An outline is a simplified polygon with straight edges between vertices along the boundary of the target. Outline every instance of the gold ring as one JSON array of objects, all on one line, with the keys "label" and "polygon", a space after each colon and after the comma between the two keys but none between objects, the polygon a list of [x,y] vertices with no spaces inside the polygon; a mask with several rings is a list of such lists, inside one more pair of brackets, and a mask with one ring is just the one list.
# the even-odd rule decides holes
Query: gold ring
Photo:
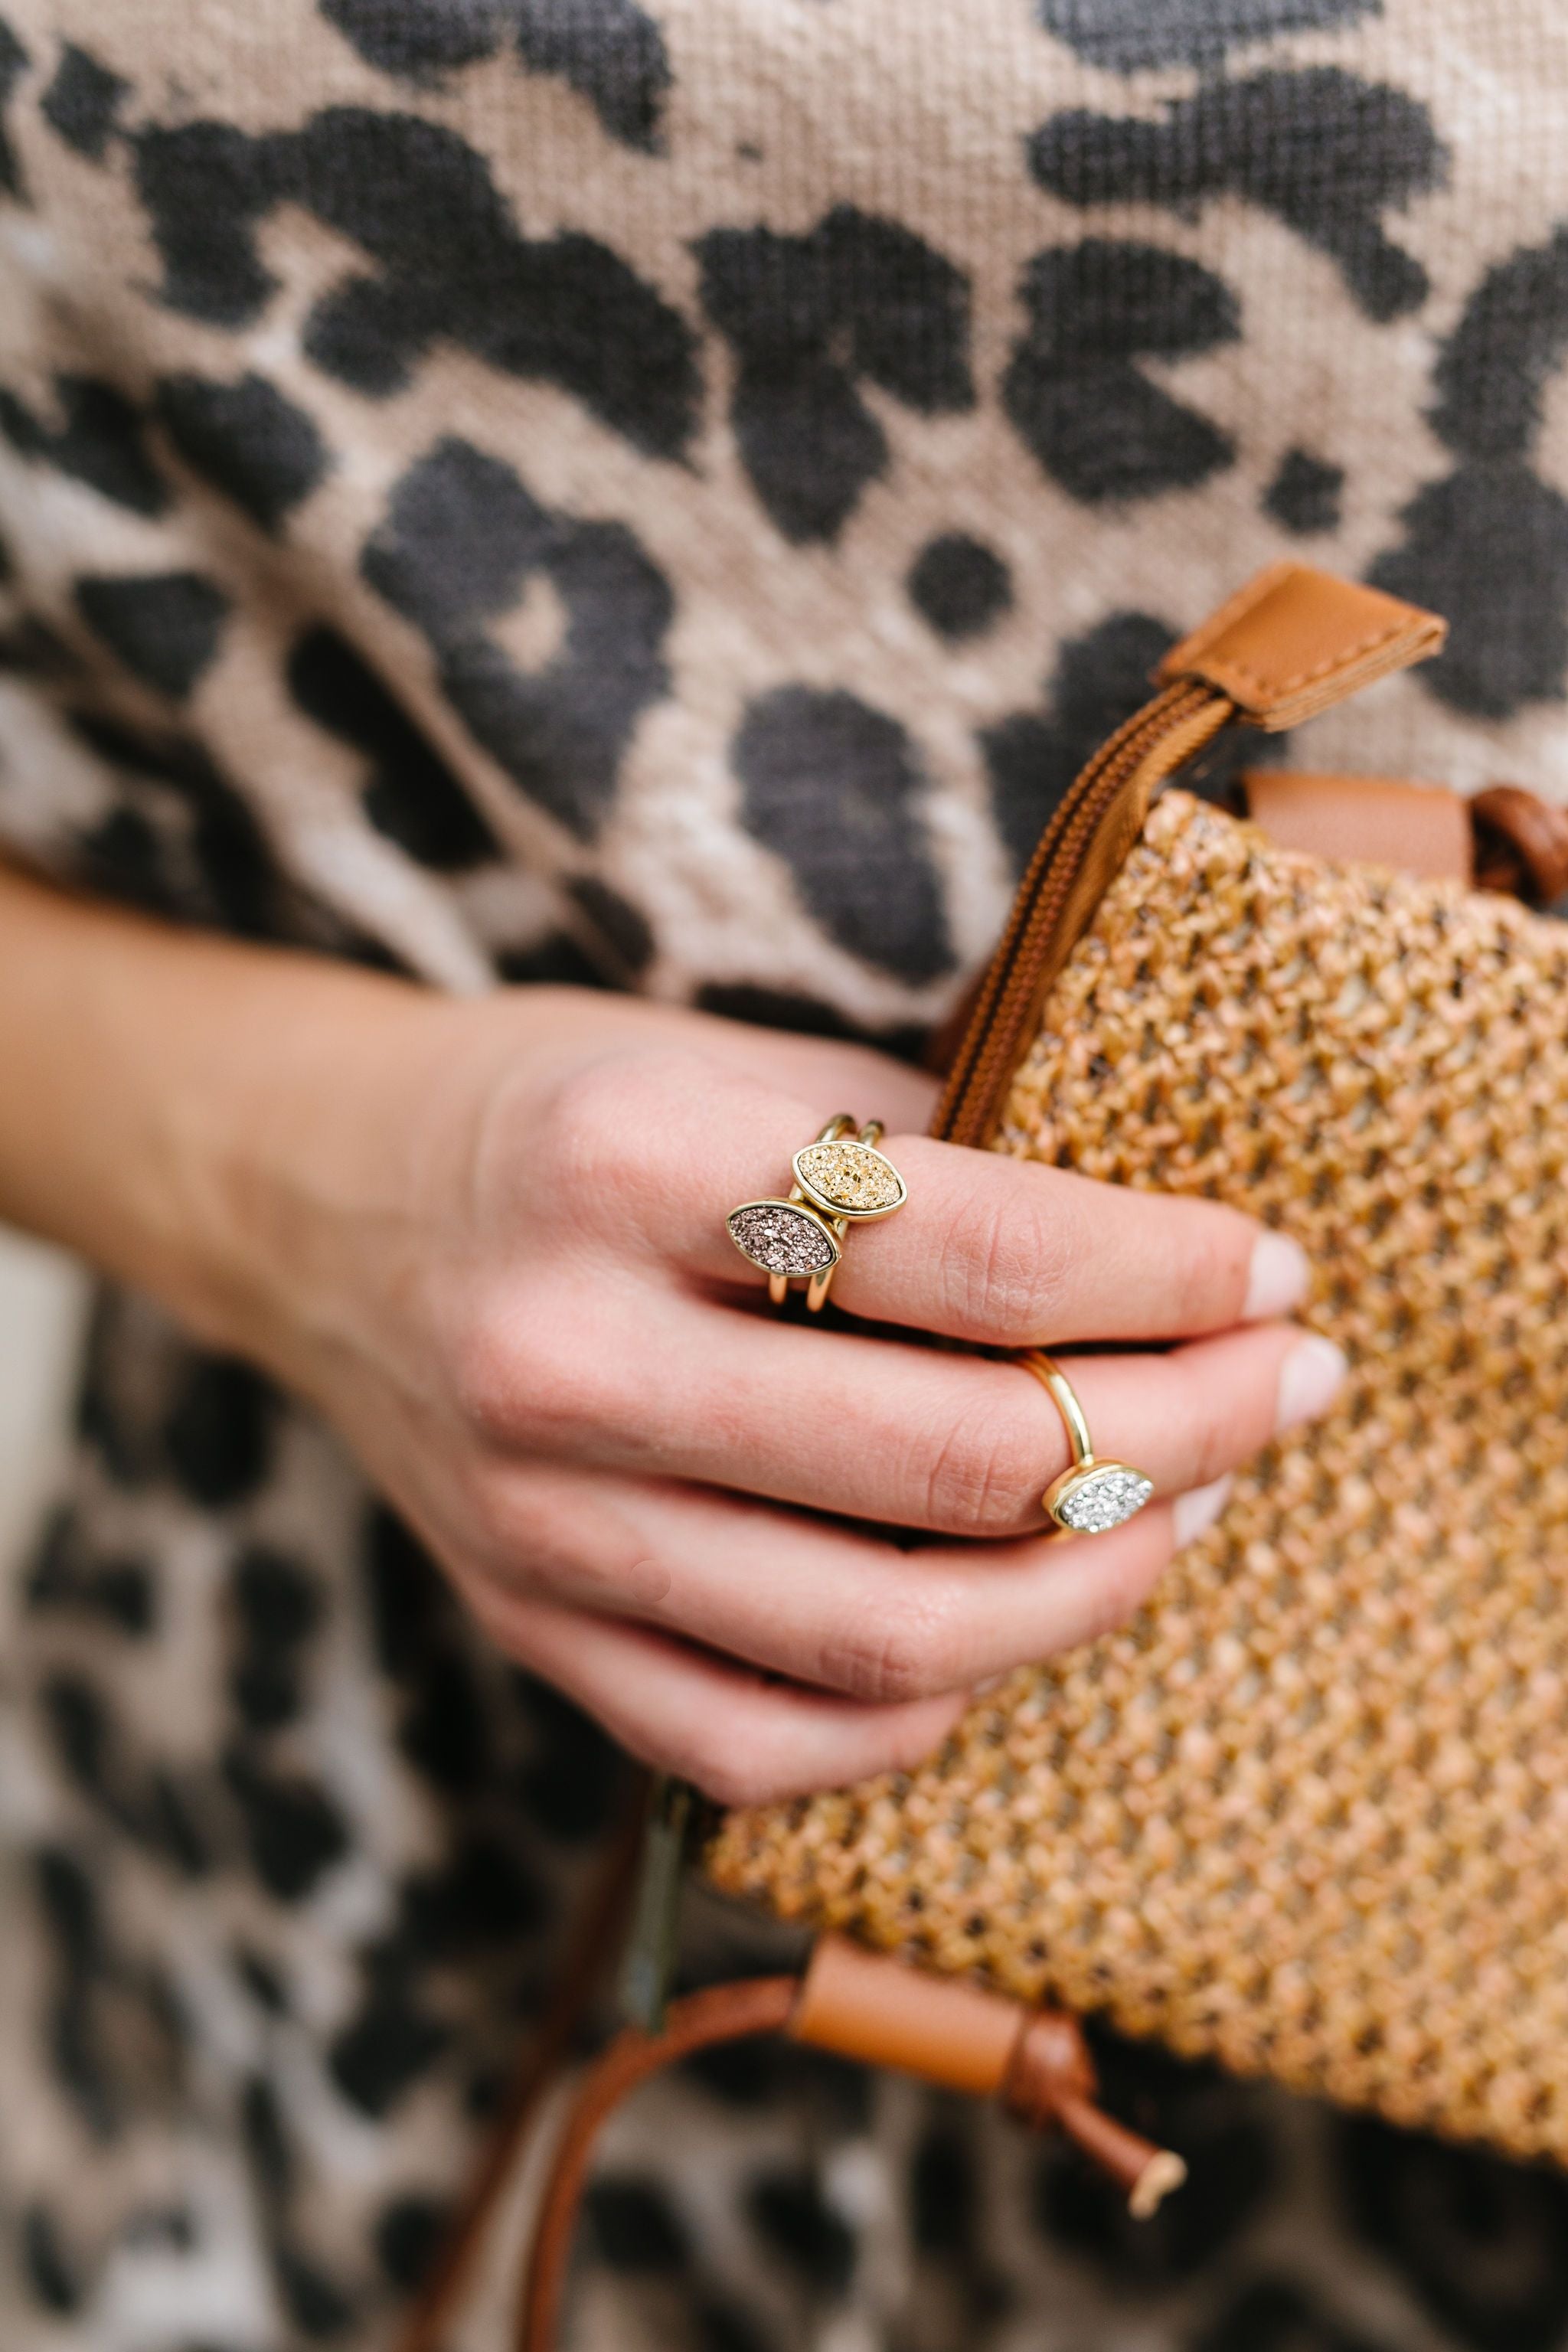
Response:
[{"label": "gold ring", "polygon": [[1013,1359],[1047,1391],[1061,1414],[1074,1459],[1049,1485],[1041,1497],[1044,1509],[1057,1527],[1074,1533],[1101,1533],[1122,1524],[1142,1508],[1153,1494],[1152,1483],[1146,1474],[1121,1461],[1095,1455],[1086,1416],[1076,1392],[1062,1368],[1044,1350],[1030,1350]]},{"label": "gold ring", "polygon": [[875,1147],[884,1131],[882,1121],[870,1119],[855,1134],[856,1121],[845,1112],[829,1120],[813,1142],[794,1155],[795,1184],[787,1198],[767,1198],[739,1203],[725,1220],[730,1236],[743,1256],[768,1275],[770,1297],[776,1306],[784,1303],[792,1278],[806,1279],[808,1310],[821,1311],[842,1254],[842,1240],[851,1223],[871,1222],[895,1213],[908,1200],[907,1186],[891,1161]]}]

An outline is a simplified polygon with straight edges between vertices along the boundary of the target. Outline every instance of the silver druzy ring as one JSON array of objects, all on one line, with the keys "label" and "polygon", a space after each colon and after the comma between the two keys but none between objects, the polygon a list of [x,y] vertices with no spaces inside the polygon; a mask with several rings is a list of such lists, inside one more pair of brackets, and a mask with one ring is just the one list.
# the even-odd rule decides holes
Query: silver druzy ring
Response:
[{"label": "silver druzy ring", "polygon": [[1078,1534],[1102,1533],[1125,1522],[1144,1507],[1153,1492],[1152,1480],[1142,1472],[1121,1461],[1096,1455],[1081,1402],[1061,1366],[1042,1349],[1026,1351],[1013,1359],[1046,1389],[1061,1415],[1074,1459],[1050,1484],[1040,1498],[1047,1516],[1058,1528]]},{"label": "silver druzy ring", "polygon": [[787,1198],[764,1198],[742,1202],[730,1212],[726,1223],[731,1238],[744,1257],[767,1275],[771,1299],[783,1305],[792,1278],[806,1280],[808,1310],[818,1311],[826,1301],[848,1226],[890,1215],[905,1203],[909,1192],[900,1173],[876,1146],[884,1130],[880,1120],[869,1120],[857,1132],[854,1118],[843,1112],[827,1122],[816,1139],[794,1156],[795,1184]]}]

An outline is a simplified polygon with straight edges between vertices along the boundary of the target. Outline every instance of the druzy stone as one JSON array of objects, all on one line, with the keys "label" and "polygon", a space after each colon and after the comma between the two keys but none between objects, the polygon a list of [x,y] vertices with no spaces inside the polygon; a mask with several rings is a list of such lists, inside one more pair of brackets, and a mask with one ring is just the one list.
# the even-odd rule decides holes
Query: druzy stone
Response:
[{"label": "druzy stone", "polygon": [[794,1165],[802,1186],[838,1214],[868,1216],[885,1213],[901,1204],[906,1190],[897,1171],[884,1155],[872,1147],[852,1139],[811,1144],[796,1154]]},{"label": "druzy stone", "polygon": [[745,1257],[767,1273],[790,1276],[807,1276],[834,1265],[838,1255],[837,1244],[819,1219],[810,1211],[783,1201],[764,1201],[742,1205],[731,1213],[727,1222],[731,1237]]},{"label": "druzy stone", "polygon": [[1136,1514],[1149,1500],[1152,1491],[1152,1481],[1142,1473],[1121,1465],[1110,1465],[1092,1469],[1061,1498],[1056,1507],[1058,1518],[1077,1532],[1103,1532],[1122,1523]]}]

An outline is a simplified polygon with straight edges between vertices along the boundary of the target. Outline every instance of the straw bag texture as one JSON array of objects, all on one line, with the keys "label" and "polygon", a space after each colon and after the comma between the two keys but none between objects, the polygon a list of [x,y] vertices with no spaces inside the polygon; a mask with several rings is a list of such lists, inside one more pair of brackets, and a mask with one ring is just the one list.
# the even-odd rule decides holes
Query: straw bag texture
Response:
[{"label": "straw bag texture", "polygon": [[1501,895],[1293,854],[1181,791],[1121,825],[1134,841],[1065,948],[1017,1063],[994,1092],[988,1148],[1108,1181],[1227,1200],[1300,1238],[1316,1271],[1307,1319],[1345,1347],[1352,1374],[1331,1417],[1258,1460],[1210,1535],[1182,1555],[1134,1623],[1076,1654],[1019,1674],[977,1706],[924,1769],[803,1803],[728,1815],[705,1857],[720,1887],[944,1973],[967,1972],[1031,2004],[1047,1997],[1235,2068],[1521,2154],[1568,2155],[1568,932]]}]

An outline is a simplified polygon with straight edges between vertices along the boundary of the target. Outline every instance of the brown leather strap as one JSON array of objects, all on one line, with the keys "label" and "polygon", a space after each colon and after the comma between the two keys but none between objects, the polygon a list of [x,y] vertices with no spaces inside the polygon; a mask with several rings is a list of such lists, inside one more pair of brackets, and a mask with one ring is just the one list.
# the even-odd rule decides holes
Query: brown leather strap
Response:
[{"label": "brown leather strap", "polygon": [[654,2038],[630,2027],[618,2035],[590,2071],[578,2094],[558,2148],[536,2225],[532,2252],[524,2280],[514,2339],[517,2352],[552,2352],[577,2209],[597,2132],[618,2102],[639,2084],[671,2063],[700,2049],[750,2035],[780,2032],[787,2025],[799,1990],[799,1979],[789,1975],[721,1984],[671,2003],[663,2033]]},{"label": "brown leather strap", "polygon": [[1196,678],[1226,696],[1242,719],[1268,732],[1290,729],[1380,677],[1435,654],[1446,640],[1447,625],[1438,616],[1362,585],[1288,560],[1261,572],[1166,656],[1156,674],[1162,686]]},{"label": "brown leather strap", "polygon": [[1307,852],[1331,862],[1379,865],[1422,877],[1471,881],[1475,858],[1469,805],[1459,794],[1447,789],[1382,778],[1266,770],[1247,771],[1240,780],[1248,814],[1279,847]]}]

